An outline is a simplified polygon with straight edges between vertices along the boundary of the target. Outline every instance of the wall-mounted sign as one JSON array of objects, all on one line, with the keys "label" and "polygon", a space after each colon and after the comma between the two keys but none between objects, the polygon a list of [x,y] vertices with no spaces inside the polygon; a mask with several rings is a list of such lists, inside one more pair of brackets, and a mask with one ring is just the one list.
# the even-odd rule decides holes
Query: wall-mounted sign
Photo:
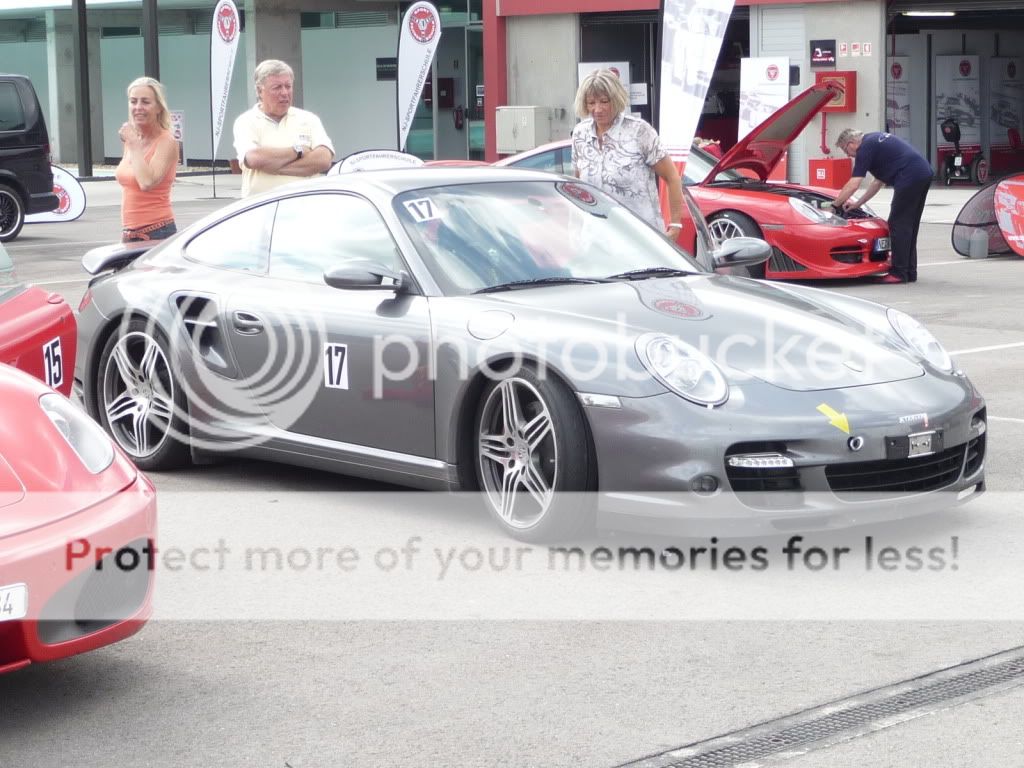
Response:
[{"label": "wall-mounted sign", "polygon": [[839,42],[839,56],[844,57],[848,55],[848,42]]},{"label": "wall-mounted sign", "polygon": [[836,42],[833,38],[832,40],[810,40],[810,60],[811,66],[828,66],[836,64]]}]

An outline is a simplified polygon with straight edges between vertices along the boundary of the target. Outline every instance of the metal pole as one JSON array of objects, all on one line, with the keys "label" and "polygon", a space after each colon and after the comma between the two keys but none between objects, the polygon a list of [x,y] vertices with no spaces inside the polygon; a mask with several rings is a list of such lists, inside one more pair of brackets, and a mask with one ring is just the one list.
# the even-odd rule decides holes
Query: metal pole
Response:
[{"label": "metal pole", "polygon": [[144,44],[144,65],[145,75],[159,80],[159,52],[158,33],[157,0],[142,0],[142,32]]},{"label": "metal pole", "polygon": [[75,93],[78,128],[77,144],[78,178],[91,177],[93,173],[93,165],[91,149],[91,121],[88,55],[87,24],[85,0],[72,0],[73,57],[76,64]]}]

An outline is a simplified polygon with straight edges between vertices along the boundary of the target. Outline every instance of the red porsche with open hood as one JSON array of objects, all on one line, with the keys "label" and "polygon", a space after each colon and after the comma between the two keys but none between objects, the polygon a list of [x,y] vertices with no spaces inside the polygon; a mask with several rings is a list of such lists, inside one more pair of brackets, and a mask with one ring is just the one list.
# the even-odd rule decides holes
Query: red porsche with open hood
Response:
[{"label": "red porsche with open hood", "polygon": [[772,257],[765,265],[765,277],[789,279],[848,278],[885,273],[890,267],[890,246],[888,224],[869,209],[837,210],[831,206],[837,190],[767,181],[790,145],[835,94],[832,85],[814,85],[791,100],[732,147],[720,160],[694,147],[684,170],[684,180],[706,219],[713,234],[720,240],[742,235],[764,238],[772,247]]},{"label": "red porsche with open hood", "polygon": [[[770,116],[734,146],[719,160],[694,146],[684,170],[684,181],[718,241],[742,235],[764,238],[772,247],[772,256],[766,264],[753,270],[760,276],[777,279],[813,279],[852,278],[886,273],[890,266],[890,245],[888,224],[867,208],[844,212],[831,209],[837,190],[767,181],[773,169],[779,164],[786,150],[834,94],[831,85],[816,85],[804,91]],[[499,160],[496,165],[539,169],[573,175],[570,141],[563,140]],[[680,241],[694,253],[695,228],[687,226]]]}]

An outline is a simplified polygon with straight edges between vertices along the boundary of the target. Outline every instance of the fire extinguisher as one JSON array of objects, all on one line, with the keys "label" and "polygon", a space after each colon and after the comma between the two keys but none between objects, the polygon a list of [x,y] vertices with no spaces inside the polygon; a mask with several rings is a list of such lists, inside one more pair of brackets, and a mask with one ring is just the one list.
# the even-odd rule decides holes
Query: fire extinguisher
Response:
[{"label": "fire extinguisher", "polygon": [[453,111],[454,126],[456,130],[462,130],[464,125],[464,107],[459,104]]}]

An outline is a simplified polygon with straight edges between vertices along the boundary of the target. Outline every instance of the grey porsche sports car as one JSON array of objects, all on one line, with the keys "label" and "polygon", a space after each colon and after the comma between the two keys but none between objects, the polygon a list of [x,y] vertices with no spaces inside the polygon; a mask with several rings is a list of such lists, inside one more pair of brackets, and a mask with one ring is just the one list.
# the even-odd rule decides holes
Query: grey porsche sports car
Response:
[{"label": "grey porsche sports car", "polygon": [[[827,527],[867,496],[883,500],[883,515],[904,515],[922,498],[963,500],[984,489],[985,400],[926,329],[901,311],[819,289],[775,284],[711,271],[600,191],[570,179],[531,170],[417,168],[330,176],[234,203],[151,249],[118,245],[90,252],[82,262],[94,277],[79,312],[80,350],[75,376],[87,408],[143,469],[160,469],[229,452],[429,488],[474,490],[507,533],[530,541],[573,535],[592,522],[596,509],[625,504],[653,516],[768,521],[778,525]],[[711,253],[712,268],[748,266],[768,256],[764,241],[736,237]]]}]

